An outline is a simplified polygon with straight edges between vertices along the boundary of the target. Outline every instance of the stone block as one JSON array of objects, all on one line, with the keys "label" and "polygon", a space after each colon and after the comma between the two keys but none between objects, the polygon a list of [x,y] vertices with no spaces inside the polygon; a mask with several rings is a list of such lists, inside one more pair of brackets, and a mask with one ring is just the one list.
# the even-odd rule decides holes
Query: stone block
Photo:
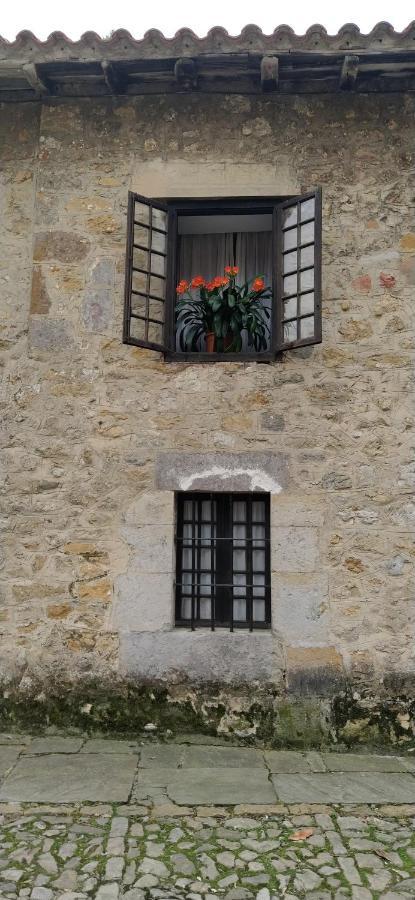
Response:
[{"label": "stone block", "polygon": [[30,321],[29,332],[29,343],[31,348],[44,351],[48,351],[60,353],[64,350],[69,350],[73,344],[73,336],[71,324],[63,319],[54,319],[32,316]]},{"label": "stone block", "polygon": [[130,570],[134,569],[146,573],[172,573],[174,568],[174,534],[172,525],[143,525],[143,527],[124,527],[120,530],[122,536],[133,550],[130,565]]},{"label": "stone block", "polygon": [[55,260],[66,263],[74,263],[83,260],[87,255],[89,251],[90,243],[88,239],[73,232],[55,231],[51,231],[39,233],[35,237],[33,257],[35,261],[50,260]]},{"label": "stone block", "polygon": [[173,581],[171,572],[166,574],[162,574],[144,572],[137,566],[133,565],[127,573],[119,576],[116,580],[116,589],[113,616],[113,625],[122,632],[137,632],[158,631],[172,628],[174,619]]},{"label": "stone block", "polygon": [[124,514],[124,520],[127,525],[137,526],[146,525],[173,525],[174,521],[175,509],[174,496],[173,492],[160,490],[161,491],[148,491],[137,498],[127,508]]},{"label": "stone block", "polygon": [[318,546],[318,532],[316,528],[299,526],[289,527],[271,526],[271,572],[291,573],[314,572],[317,567],[319,555]]},{"label": "stone block", "polygon": [[272,627],[288,644],[302,646],[322,644],[329,642],[328,581],[326,576],[298,574],[292,575],[272,574]]},{"label": "stone block", "polygon": [[113,299],[112,292],[105,288],[101,288],[94,290],[89,290],[84,292],[82,302],[82,318],[85,329],[88,331],[99,333],[108,329],[112,321],[113,313]]},{"label": "stone block", "polygon": [[345,686],[345,677],[342,658],[336,648],[328,646],[324,647],[319,646],[305,647],[286,647],[287,685],[290,691],[301,696],[308,695],[322,696],[334,694]]},{"label": "stone block", "polygon": [[157,488],[172,491],[204,490],[209,491],[261,491],[278,494],[287,483],[288,476],[286,455],[280,453],[258,452],[235,453],[229,452],[185,453],[172,451],[157,454],[155,462],[155,482]]},{"label": "stone block", "polygon": [[122,674],[143,678],[147,680],[161,680],[177,682],[191,680],[197,683],[209,682],[246,683],[257,681],[264,683],[275,682],[277,666],[275,655],[274,641],[270,632],[212,632],[203,629],[193,632],[189,629],[177,629],[168,632],[150,633],[120,633],[120,670]]},{"label": "stone block", "polygon": [[47,315],[51,305],[46,286],[44,275],[40,266],[34,266],[32,276],[31,296],[30,309],[30,314]]},{"label": "stone block", "polygon": [[268,412],[263,412],[260,417],[261,425],[261,429],[267,431],[280,432],[284,431],[285,427],[285,423],[284,416]]}]

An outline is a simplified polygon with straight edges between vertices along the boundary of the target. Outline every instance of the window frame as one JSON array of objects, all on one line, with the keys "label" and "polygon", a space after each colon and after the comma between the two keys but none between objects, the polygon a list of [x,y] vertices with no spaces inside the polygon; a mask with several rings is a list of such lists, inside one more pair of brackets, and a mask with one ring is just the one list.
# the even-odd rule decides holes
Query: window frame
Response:
[{"label": "window frame", "polygon": [[[175,601],[175,627],[194,630],[198,628],[223,629],[231,631],[262,631],[271,629],[271,512],[270,495],[266,492],[227,492],[192,491],[176,493],[175,546],[176,544],[174,589]],[[201,619],[194,614],[194,605],[204,597],[195,598],[189,594],[191,601],[191,618],[186,620],[181,617],[183,567],[182,562],[182,545],[185,540],[183,533],[184,529],[184,503],[190,501],[217,503],[216,522],[216,537],[210,539],[212,554],[214,541],[218,541],[216,548],[216,566],[211,568],[211,618]],[[246,604],[246,621],[233,620],[233,602],[239,598],[232,595],[233,588],[238,586],[234,579],[233,557],[234,543],[233,530],[234,525],[232,504],[234,500],[246,501],[246,545],[251,544],[250,553],[247,554],[245,571],[247,583]],[[256,573],[252,571],[252,520],[252,503],[260,498],[265,503],[264,532],[264,546],[265,562],[264,573],[264,621],[253,620],[253,584],[248,585],[248,578]],[[202,573],[201,567],[197,568],[197,561],[192,573],[198,579]],[[229,556],[223,552],[224,541],[229,543]],[[197,521],[199,525],[204,523],[201,517]],[[218,574],[222,577],[217,588]],[[194,542],[197,550],[197,539],[191,538]],[[225,617],[225,612],[229,613],[229,619]]]},{"label": "window frame", "polygon": [[[321,254],[322,248],[321,231],[322,221],[321,187],[306,193],[285,198],[277,197],[176,198],[170,200],[152,199],[130,191],[128,199],[126,266],[124,311],[123,342],[163,353],[166,361],[199,363],[226,362],[268,362],[281,358],[284,351],[322,342],[321,301]],[[176,330],[175,301],[178,276],[178,216],[200,215],[236,214],[240,212],[248,214],[263,213],[272,214],[272,253],[273,257],[272,288],[273,304],[271,316],[270,350],[254,352],[247,351],[233,352],[176,351]],[[132,276],[132,257],[134,246],[134,214],[136,201],[163,211],[167,214],[166,235],[166,261],[163,344],[135,338],[130,333],[131,320],[134,316],[131,310]],[[315,329],[312,337],[284,343],[283,324],[284,299],[283,294],[283,275],[281,262],[284,253],[283,248],[282,218],[284,210],[291,205],[315,197],[314,263],[314,321]]]}]

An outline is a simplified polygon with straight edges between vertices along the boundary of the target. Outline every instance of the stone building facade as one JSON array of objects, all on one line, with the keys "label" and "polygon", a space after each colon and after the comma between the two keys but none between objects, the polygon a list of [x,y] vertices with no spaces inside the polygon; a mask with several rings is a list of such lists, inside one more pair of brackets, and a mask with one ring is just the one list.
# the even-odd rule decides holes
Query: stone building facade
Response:
[{"label": "stone building facade", "polygon": [[[202,59],[214,51],[225,63],[235,53],[280,56],[280,80],[286,53],[332,54],[336,66],[377,52],[383,34],[383,59],[413,54],[414,28],[398,35],[383,25],[369,37],[345,31],[329,39],[322,28],[301,39],[283,30],[266,39],[256,28],[233,40],[218,29],[202,41],[184,31],[170,42],[153,33],[139,43],[119,32],[108,43],[87,35],[76,45],[57,35],[43,45],[25,33],[13,44],[0,44],[1,65],[8,78],[0,108],[0,267],[3,371],[2,456],[3,554],[1,574],[0,659],[3,719],[10,722],[26,714],[50,722],[64,721],[112,727],[171,721],[173,710],[186,722],[281,742],[412,738],[414,651],[414,500],[413,311],[415,283],[414,179],[414,86],[410,66],[392,91],[384,73],[369,89],[352,78],[345,90],[261,90],[259,77],[253,90],[214,91],[179,82],[176,90],[133,91],[118,83],[114,60]],[[122,342],[128,191],[156,198],[292,197],[322,187],[322,343],[285,352],[273,361],[185,362]],[[263,491],[270,496],[271,576],[271,629],[176,628],[174,624],[175,522],[178,491]],[[53,89],[53,74],[76,58],[81,62],[106,56],[104,89],[81,87]],[[27,74],[26,90],[11,88],[12,70]]]}]

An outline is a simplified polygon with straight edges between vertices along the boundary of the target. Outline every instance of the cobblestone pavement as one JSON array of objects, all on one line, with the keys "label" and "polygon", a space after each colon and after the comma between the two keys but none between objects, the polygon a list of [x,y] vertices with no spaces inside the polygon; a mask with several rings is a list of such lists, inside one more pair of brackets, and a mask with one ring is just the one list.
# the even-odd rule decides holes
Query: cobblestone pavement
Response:
[{"label": "cobblestone pavement", "polygon": [[317,900],[402,900],[415,896],[415,759],[411,756],[318,752],[265,751],[189,736],[163,744],[144,738],[131,741],[61,736],[0,735],[0,897],[40,900],[119,900],[215,900],[264,900],[313,898]]},{"label": "cobblestone pavement", "polygon": [[311,813],[292,808],[282,812],[250,814],[214,808],[195,811],[160,810],[160,815],[150,814],[145,807],[127,805],[117,808],[102,805],[54,807],[3,805],[0,830],[0,897],[36,900],[80,900],[93,897],[99,900],[166,898],[257,900],[308,898],[327,900],[351,897],[357,900],[402,900],[415,895],[415,807],[411,817],[391,808],[389,812],[374,809],[346,810],[318,807]]}]

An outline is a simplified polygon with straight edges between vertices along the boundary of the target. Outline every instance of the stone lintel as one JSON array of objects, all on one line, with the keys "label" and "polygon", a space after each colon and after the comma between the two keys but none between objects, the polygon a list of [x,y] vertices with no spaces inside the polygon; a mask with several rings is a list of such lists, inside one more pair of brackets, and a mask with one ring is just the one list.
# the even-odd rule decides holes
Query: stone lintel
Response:
[{"label": "stone lintel", "polygon": [[232,453],[227,452],[185,453],[172,451],[157,454],[155,468],[155,480],[157,489],[175,491],[262,491],[277,495],[286,486],[288,478],[287,469],[287,460],[284,454],[264,452]]}]

